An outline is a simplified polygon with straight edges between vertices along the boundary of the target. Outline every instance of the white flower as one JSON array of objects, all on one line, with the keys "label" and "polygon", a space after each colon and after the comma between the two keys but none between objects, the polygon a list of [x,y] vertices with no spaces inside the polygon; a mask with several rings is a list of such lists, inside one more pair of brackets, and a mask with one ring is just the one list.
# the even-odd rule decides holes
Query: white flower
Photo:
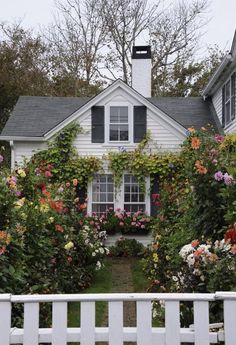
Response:
[{"label": "white flower", "polygon": [[183,246],[180,251],[179,254],[185,261],[187,257],[187,256],[194,251],[194,246],[193,248],[191,244],[186,244],[188,245]]},{"label": "white flower", "polygon": [[97,261],[96,266],[96,270],[100,270],[102,266],[100,261]]},{"label": "white flower", "polygon": [[172,280],[176,282],[178,281],[178,278],[176,276],[172,276]]},{"label": "white flower", "polygon": [[96,252],[93,252],[92,255],[94,258],[96,256]]},{"label": "white flower", "polygon": [[101,246],[99,250],[101,254],[104,254],[105,252],[104,248],[102,247]]},{"label": "white flower", "polygon": [[193,253],[189,255],[188,254],[187,261],[189,267],[194,265],[195,263],[195,257]]}]

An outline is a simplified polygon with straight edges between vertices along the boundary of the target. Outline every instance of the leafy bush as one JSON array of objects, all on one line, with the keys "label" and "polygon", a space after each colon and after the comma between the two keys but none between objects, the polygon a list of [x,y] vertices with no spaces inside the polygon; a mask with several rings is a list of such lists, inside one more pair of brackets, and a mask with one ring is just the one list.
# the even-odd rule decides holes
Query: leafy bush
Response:
[{"label": "leafy bush", "polygon": [[112,256],[125,257],[132,257],[143,256],[144,252],[145,252],[145,248],[141,243],[134,239],[128,239],[121,237],[120,238],[120,239],[116,241],[115,245],[111,247],[110,248],[110,255]]}]

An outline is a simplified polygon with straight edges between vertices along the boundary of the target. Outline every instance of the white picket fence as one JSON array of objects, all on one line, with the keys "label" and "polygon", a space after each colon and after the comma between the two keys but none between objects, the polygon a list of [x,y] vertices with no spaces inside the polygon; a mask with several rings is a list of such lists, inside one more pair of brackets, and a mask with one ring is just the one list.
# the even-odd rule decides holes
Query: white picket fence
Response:
[{"label": "white picket fence", "polygon": [[[93,345],[99,341],[108,342],[109,345],[123,345],[123,342],[135,342],[139,345],[178,345],[185,342],[200,345],[216,344],[220,341],[224,341],[226,345],[236,345],[236,292],[217,292],[213,294],[100,294],[43,295],[14,295],[4,294],[0,295],[0,345],[18,344],[33,345],[48,343],[55,345],[65,345],[69,342],[80,342],[80,345]],[[223,300],[224,306],[224,325],[221,331],[211,329],[209,322],[209,302]],[[194,324],[188,328],[180,328],[180,303],[186,301],[192,301],[194,308]],[[152,327],[152,301],[165,301],[165,328]],[[123,301],[136,301],[136,327],[123,327],[123,305]],[[108,301],[108,327],[95,327],[95,305],[96,301]],[[81,316],[80,327],[68,328],[67,323],[67,312],[68,302],[80,302],[80,310]],[[39,328],[39,313],[40,303],[52,303],[52,328]],[[24,304],[24,329],[11,328],[11,308],[14,303]]]}]

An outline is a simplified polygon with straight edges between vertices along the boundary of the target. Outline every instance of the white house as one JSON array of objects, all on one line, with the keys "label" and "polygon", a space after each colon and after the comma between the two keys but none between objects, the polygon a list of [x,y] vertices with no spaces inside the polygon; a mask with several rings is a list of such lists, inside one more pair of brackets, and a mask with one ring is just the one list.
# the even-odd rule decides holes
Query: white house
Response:
[{"label": "white house", "polygon": [[[25,157],[30,158],[34,151],[45,149],[48,142],[61,130],[71,122],[78,122],[84,130],[76,139],[74,143],[80,155],[87,155],[101,157],[110,151],[123,149],[133,150],[145,135],[146,131],[150,131],[154,144],[152,149],[161,152],[176,152],[185,138],[189,127],[200,128],[210,123],[217,132],[222,132],[222,126],[226,132],[236,132],[235,102],[236,35],[235,35],[231,51],[226,57],[204,90],[203,97],[151,97],[151,51],[150,46],[133,47],[132,62],[132,87],[128,86],[121,80],[117,80],[96,96],[92,98],[78,97],[44,97],[24,96],[20,97],[12,113],[1,134],[0,139],[10,141],[12,156],[12,168]],[[124,175],[122,188],[119,195],[116,199],[113,192],[114,188],[112,175],[108,172],[104,175],[96,176],[93,183],[88,186],[88,211],[102,212],[108,207],[119,207],[134,211],[141,209],[151,213],[150,197],[142,193],[135,178],[129,174]]]}]

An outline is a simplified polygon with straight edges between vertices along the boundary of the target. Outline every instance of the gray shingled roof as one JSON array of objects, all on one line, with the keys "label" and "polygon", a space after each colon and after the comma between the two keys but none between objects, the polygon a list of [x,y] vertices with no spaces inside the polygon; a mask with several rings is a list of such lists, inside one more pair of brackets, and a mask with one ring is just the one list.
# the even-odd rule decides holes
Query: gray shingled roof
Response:
[{"label": "gray shingled roof", "polygon": [[87,97],[51,97],[29,96],[20,96],[12,113],[3,130],[0,136],[8,136],[41,137],[84,105],[91,98]]},{"label": "gray shingled roof", "polygon": [[186,128],[193,126],[194,128],[198,129],[207,125],[208,124],[213,125],[214,129],[218,129],[218,123],[216,123],[216,120],[210,105],[211,104],[205,101],[200,97],[153,97],[148,99],[152,103],[175,120]]},{"label": "gray shingled roof", "polygon": [[[80,108],[92,98],[85,97],[49,97],[27,96],[21,96],[18,101],[14,109],[1,134],[1,136],[35,137],[41,137],[60,123]],[[193,126],[197,128],[211,124],[216,128],[218,127],[208,103],[203,101],[202,97],[190,97],[186,98],[178,97],[155,97],[147,99],[153,104],[186,128]]]}]

